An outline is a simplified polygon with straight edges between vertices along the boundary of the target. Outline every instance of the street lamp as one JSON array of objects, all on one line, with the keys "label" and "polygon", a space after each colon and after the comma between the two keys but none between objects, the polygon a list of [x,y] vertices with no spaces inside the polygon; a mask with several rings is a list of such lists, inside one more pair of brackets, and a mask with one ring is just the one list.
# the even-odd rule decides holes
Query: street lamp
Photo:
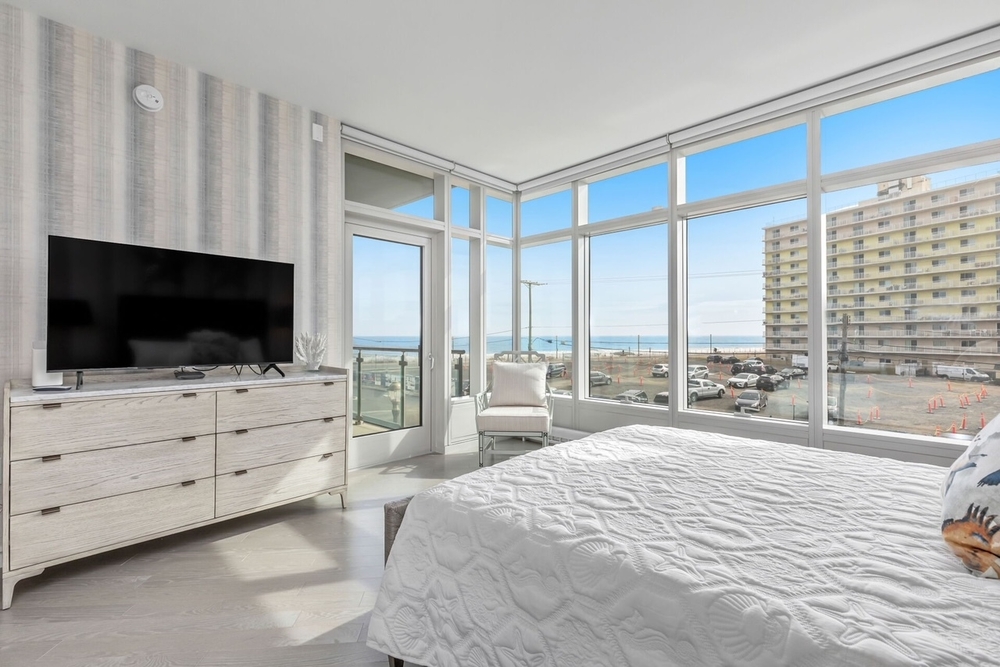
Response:
[{"label": "street lamp", "polygon": [[532,288],[535,286],[541,286],[546,284],[541,282],[526,280],[521,280],[520,282],[528,287],[529,314],[528,329],[528,344],[529,360],[532,349],[533,336],[532,338],[532,316],[533,312],[532,295]]}]

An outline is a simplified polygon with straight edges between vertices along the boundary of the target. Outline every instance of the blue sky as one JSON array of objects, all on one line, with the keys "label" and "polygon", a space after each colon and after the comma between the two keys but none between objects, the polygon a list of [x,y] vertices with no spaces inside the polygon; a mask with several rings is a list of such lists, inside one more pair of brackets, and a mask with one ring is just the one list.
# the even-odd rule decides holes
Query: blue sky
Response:
[{"label": "blue sky", "polygon": [[[821,124],[822,170],[828,173],[1000,137],[1000,71],[994,71],[824,118]],[[805,201],[797,201],[689,220],[689,335],[763,335],[763,226],[805,217]],[[667,228],[663,226],[594,238],[592,245],[592,335],[666,335]],[[800,125],[687,157],[687,200],[693,201],[806,178],[806,127]],[[536,336],[569,336],[571,320],[570,245],[565,242],[523,250],[522,278],[548,283],[534,290],[534,327]],[[589,184],[589,222],[594,222],[668,206],[667,164],[659,164]],[[487,333],[509,330],[510,294],[509,250],[490,247],[487,262]],[[571,194],[565,190],[522,203],[522,232],[527,235],[570,227]],[[873,185],[824,195],[822,209],[828,212],[876,195]],[[486,204],[489,232],[510,234],[511,205],[491,197]],[[390,271],[383,280],[405,279],[377,253],[366,255],[367,245],[355,257],[355,267],[372,266],[374,273]],[[935,185],[977,174],[997,173],[998,164],[976,166],[932,176]],[[455,224],[468,225],[468,191],[459,188],[452,192]],[[432,218],[432,197],[396,210]],[[384,335],[400,335],[393,323],[356,318],[356,329],[386,327]],[[458,254],[455,267],[467,278],[467,259]],[[527,292],[523,287],[523,325],[527,328]],[[467,312],[456,311],[457,321],[468,321]],[[455,335],[466,335],[468,330],[455,324]],[[466,291],[454,297],[468,304]]]}]

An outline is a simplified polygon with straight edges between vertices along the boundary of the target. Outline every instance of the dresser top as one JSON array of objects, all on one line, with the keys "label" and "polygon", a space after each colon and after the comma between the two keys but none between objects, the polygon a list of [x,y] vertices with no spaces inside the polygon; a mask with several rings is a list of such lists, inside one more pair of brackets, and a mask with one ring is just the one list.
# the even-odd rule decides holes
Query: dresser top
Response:
[{"label": "dresser top", "polygon": [[[285,373],[285,378],[272,371],[263,377],[246,367],[239,378],[232,369],[221,369],[205,372],[205,377],[197,380],[176,380],[171,369],[133,373],[84,373],[84,384],[79,390],[55,391],[34,391],[29,380],[11,380],[10,385],[10,401],[12,405],[63,402],[143,394],[291,385],[335,381],[347,381],[347,369],[328,367],[322,367],[319,371],[309,372],[300,367],[291,366],[281,368]],[[75,374],[65,373],[65,384],[75,384]]]}]

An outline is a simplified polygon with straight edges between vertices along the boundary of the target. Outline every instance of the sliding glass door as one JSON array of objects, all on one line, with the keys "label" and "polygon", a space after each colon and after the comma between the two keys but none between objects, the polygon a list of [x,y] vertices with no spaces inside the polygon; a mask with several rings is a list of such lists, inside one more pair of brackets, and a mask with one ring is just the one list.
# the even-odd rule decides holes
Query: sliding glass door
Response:
[{"label": "sliding glass door", "polygon": [[352,399],[354,467],[430,452],[428,396],[429,392],[428,377],[433,358],[428,354],[426,328],[429,320],[427,290],[428,238],[350,224],[351,308],[353,325],[352,358],[353,386]]}]

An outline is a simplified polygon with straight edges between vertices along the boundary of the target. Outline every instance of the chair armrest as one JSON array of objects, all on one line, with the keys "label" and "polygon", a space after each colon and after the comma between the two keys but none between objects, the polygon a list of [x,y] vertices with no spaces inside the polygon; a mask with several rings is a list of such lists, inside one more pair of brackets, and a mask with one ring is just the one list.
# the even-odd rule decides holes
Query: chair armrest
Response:
[{"label": "chair armrest", "polygon": [[489,403],[489,390],[486,390],[477,394],[475,397],[476,411],[477,415],[487,408]]}]

